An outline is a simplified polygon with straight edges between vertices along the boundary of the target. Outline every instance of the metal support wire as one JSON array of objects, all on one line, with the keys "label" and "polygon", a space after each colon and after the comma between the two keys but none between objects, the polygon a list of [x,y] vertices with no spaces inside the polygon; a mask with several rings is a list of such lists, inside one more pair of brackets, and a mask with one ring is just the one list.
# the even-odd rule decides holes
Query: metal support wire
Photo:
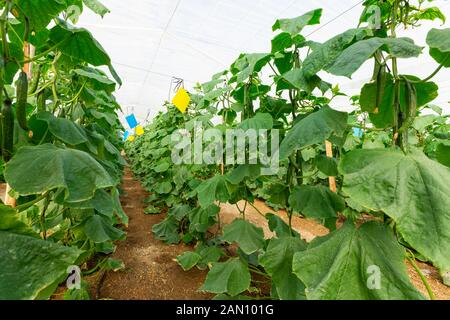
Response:
[{"label": "metal support wire", "polygon": [[[181,78],[176,77],[172,77],[170,84],[170,86],[168,96],[168,101],[172,100],[171,99],[171,93],[174,92],[174,93],[178,91],[180,88],[184,88],[184,80]],[[174,83],[175,85],[172,92],[172,87]]]}]

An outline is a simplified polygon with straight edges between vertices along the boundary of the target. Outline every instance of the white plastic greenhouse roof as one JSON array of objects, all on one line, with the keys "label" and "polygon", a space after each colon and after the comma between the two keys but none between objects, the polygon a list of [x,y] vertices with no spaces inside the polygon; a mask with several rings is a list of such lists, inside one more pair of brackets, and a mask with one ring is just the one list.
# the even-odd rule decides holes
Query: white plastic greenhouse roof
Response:
[{"label": "white plastic greenhouse roof", "polygon": [[[360,0],[133,0],[129,1],[117,0],[101,0],[111,11],[103,19],[88,10],[84,12],[79,22],[80,26],[87,27],[110,54],[113,64],[123,81],[123,85],[118,91],[116,96],[125,113],[134,112],[139,121],[143,121],[149,111],[150,119],[161,109],[164,101],[168,99],[172,76],[184,79],[186,88],[190,89],[198,82],[210,81],[212,75],[229,67],[241,52],[269,52],[273,34],[271,28],[276,19],[294,17],[316,8],[323,8],[322,25],[308,26],[303,33],[311,40],[322,42],[339,33],[356,26],[362,8]],[[349,95],[357,94],[362,82],[367,81],[372,67],[368,64],[352,76],[352,80],[342,77],[332,77],[324,73],[323,77],[334,84],[338,83],[343,91]],[[437,66],[424,49],[421,58],[402,61],[400,72],[428,76]],[[450,113],[450,71],[443,69],[434,79],[440,87],[439,96],[433,103],[443,107],[446,113]],[[401,31],[400,35],[412,37],[417,44],[424,45],[427,31],[433,27],[450,27],[448,22],[443,26],[437,21],[424,23],[421,29]],[[444,14],[450,19],[450,0],[433,1],[432,5],[440,7]],[[334,107],[340,109],[348,109],[349,105],[347,97],[335,101]]]}]

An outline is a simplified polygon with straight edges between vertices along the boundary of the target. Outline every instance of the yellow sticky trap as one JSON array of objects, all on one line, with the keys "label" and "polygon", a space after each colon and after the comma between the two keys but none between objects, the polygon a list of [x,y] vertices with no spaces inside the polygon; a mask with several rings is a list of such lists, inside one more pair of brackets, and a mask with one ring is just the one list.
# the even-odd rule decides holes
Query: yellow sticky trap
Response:
[{"label": "yellow sticky trap", "polygon": [[136,126],[135,131],[136,135],[139,136],[143,134],[144,134],[144,130],[141,125],[137,125],[139,126]]},{"label": "yellow sticky trap", "polygon": [[134,135],[130,135],[127,139],[127,141],[131,141],[130,142],[134,141],[135,138]]},{"label": "yellow sticky trap", "polygon": [[184,113],[189,105],[190,99],[189,95],[184,88],[180,88],[174,97],[172,101],[172,102],[180,111],[180,112]]}]

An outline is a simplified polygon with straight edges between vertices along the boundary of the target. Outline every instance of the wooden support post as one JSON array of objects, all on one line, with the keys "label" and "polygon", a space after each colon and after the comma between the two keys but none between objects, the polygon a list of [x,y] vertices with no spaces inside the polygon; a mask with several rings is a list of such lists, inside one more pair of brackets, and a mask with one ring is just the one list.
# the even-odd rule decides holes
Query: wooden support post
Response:
[{"label": "wooden support post", "polygon": [[[220,165],[221,174],[223,177],[224,173],[224,154],[222,154],[222,163]],[[222,116],[222,124],[225,124],[225,116]]]},{"label": "wooden support post", "polygon": [[[332,146],[331,142],[330,142],[326,140],[325,142],[326,150],[326,156],[331,158],[333,157]],[[329,185],[330,189],[332,192],[336,192],[337,191],[336,186],[336,180],[334,176],[329,176]]]}]

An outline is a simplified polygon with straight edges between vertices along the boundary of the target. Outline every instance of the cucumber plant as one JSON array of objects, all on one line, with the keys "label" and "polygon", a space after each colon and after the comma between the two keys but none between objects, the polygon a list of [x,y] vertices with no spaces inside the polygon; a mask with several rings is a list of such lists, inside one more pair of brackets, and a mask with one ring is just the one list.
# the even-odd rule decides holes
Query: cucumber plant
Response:
[{"label": "cucumber plant", "polygon": [[[408,278],[405,263],[407,259],[420,274],[415,258],[430,263],[439,269],[444,282],[448,282],[450,240],[448,207],[450,202],[448,155],[448,118],[430,103],[438,94],[438,85],[432,81],[434,76],[448,68],[450,29],[430,29],[426,41],[427,49],[436,62],[436,69],[424,78],[398,72],[399,59],[418,58],[424,49],[409,38],[396,36],[400,27],[417,28],[422,20],[446,19],[437,7],[425,7],[425,1],[390,0],[386,1],[366,0],[358,25],[320,44],[306,39],[301,33],[307,26],[320,24],[322,9],[316,9],[296,18],[277,20],[272,28],[277,33],[271,41],[271,53],[240,54],[230,68],[213,76],[212,80],[199,86],[192,96],[191,114],[175,116],[173,110],[156,118],[143,136],[126,146],[133,167],[153,193],[150,199],[168,207],[166,219],[152,230],[165,242],[197,242],[195,249],[176,258],[183,269],[193,268],[210,269],[201,290],[218,294],[217,298],[330,299],[425,299]],[[220,116],[222,123],[214,127],[222,131],[228,128],[279,129],[282,141],[279,148],[280,169],[277,175],[269,177],[260,174],[261,164],[225,165],[223,175],[218,165],[196,166],[196,176],[190,166],[171,164],[167,152],[160,156],[158,134],[168,135],[174,127],[189,123],[199,114]],[[349,78],[365,63],[371,61],[374,66],[370,81],[363,86],[359,95],[349,99],[356,109],[350,113],[333,110],[329,105],[336,96],[345,94],[319,76],[325,73]],[[276,215],[259,212],[266,217],[269,228],[275,235],[267,240],[262,230],[245,218],[245,206],[252,206],[256,197],[263,197],[269,205],[286,209],[289,218],[287,223]],[[307,244],[290,225],[294,215],[315,219],[331,231]],[[160,188],[159,179],[176,179],[159,173],[161,169],[174,173],[184,171],[188,197],[166,196],[173,188]],[[218,205],[224,202],[235,204],[241,213],[240,218],[221,229]],[[333,158],[326,157],[325,139],[333,144]],[[328,176],[336,177],[336,193],[328,188]],[[428,116],[421,112],[430,107],[438,114]],[[422,276],[430,299],[435,297]],[[374,5],[379,15],[373,24]],[[170,124],[170,117],[178,117],[175,125]]]},{"label": "cucumber plant", "polygon": [[[106,256],[115,250],[114,241],[125,238],[125,233],[119,227],[129,221],[120,204],[118,187],[125,162],[119,151],[122,147],[120,133],[123,129],[117,115],[120,108],[113,94],[120,79],[114,70],[109,56],[88,30],[72,25],[86,6],[101,15],[105,14],[103,5],[96,1],[43,1],[4,0],[0,2],[0,27],[2,54],[0,64],[1,150],[4,166],[3,179],[12,188],[10,195],[16,199],[16,207],[0,205],[0,299],[45,299],[50,297],[58,285],[66,279],[68,266],[76,265],[108,269],[117,269],[118,264]],[[115,81],[110,79],[100,66],[107,66]],[[29,45],[35,46],[35,55],[29,56]],[[66,297],[86,296],[71,292]],[[91,272],[83,267],[82,272],[87,274]]]}]

